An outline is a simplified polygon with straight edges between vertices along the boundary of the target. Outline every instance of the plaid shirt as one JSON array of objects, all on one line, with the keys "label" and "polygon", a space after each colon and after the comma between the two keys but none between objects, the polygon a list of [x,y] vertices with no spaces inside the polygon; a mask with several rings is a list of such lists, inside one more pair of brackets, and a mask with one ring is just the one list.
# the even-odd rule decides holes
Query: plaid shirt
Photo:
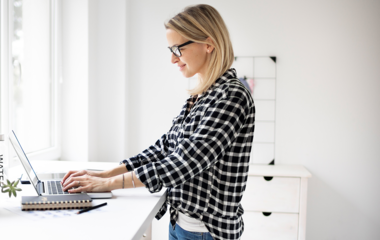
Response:
[{"label": "plaid shirt", "polygon": [[179,211],[191,217],[201,220],[210,232],[214,239],[239,239],[244,230],[242,215],[244,211],[240,203],[246,187],[249,166],[249,162],[254,130],[255,112],[254,102],[250,93],[236,77],[236,69],[229,69],[204,93],[195,101],[197,96],[190,96],[179,115],[173,120],[173,124],[169,131],[165,134],[153,145],[136,156],[122,161],[130,172],[134,170],[139,179],[147,187],[150,192],[159,192],[164,186],[167,190],[167,197],[166,201],[155,217],[160,220],[167,210],[167,204],[170,204],[170,219],[174,229]]}]

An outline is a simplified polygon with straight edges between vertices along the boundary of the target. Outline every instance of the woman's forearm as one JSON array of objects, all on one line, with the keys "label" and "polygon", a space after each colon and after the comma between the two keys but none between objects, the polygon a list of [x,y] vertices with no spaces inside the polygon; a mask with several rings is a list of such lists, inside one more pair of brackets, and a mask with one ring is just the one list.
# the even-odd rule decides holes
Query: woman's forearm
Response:
[{"label": "woman's forearm", "polygon": [[128,171],[125,165],[126,164],[122,164],[112,169],[104,171],[102,177],[106,178],[110,178],[124,173],[127,173]]},{"label": "woman's forearm", "polygon": [[[112,192],[112,190],[121,189],[124,187],[125,189],[128,188],[142,187],[145,186],[136,176],[134,172],[133,171],[127,173],[112,177],[109,180],[109,188]],[[132,181],[132,177],[133,175],[133,179]],[[124,178],[123,176],[124,174]]]}]

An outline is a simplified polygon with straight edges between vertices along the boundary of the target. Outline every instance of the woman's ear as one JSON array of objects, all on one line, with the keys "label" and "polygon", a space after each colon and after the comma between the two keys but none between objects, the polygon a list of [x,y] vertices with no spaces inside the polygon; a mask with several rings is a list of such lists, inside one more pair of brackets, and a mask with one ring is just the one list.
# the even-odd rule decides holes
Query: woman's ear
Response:
[{"label": "woman's ear", "polygon": [[207,53],[211,53],[214,49],[214,43],[213,41],[209,36],[206,40],[207,43],[208,41],[208,44],[206,44],[206,49]]}]

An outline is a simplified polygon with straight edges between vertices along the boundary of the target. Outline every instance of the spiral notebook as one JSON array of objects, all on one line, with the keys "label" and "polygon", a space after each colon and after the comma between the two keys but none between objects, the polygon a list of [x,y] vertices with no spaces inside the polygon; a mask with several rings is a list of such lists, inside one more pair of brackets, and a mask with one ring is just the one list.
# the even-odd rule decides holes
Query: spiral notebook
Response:
[{"label": "spiral notebook", "polygon": [[75,209],[83,209],[87,208],[92,207],[92,198],[85,194],[79,195],[60,195],[38,196],[22,196],[22,211],[28,211],[49,210]]}]

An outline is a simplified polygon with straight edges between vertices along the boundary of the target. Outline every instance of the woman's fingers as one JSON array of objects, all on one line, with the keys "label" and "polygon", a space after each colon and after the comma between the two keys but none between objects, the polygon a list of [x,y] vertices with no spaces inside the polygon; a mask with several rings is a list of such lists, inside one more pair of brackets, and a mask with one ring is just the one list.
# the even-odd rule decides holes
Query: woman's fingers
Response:
[{"label": "woman's fingers", "polygon": [[72,174],[71,177],[75,177],[82,176],[87,174],[86,170],[80,170],[82,171],[78,171]]},{"label": "woman's fingers", "polygon": [[[67,187],[67,188],[70,193],[83,192],[96,192],[109,191],[109,184],[107,184],[107,179],[97,177],[87,176],[85,177],[81,177],[73,178],[73,180]],[[74,189],[70,189],[71,187],[75,187],[76,188]],[[78,185],[79,185],[81,186],[77,189]],[[79,184],[78,183],[79,180]]]},{"label": "woman's fingers", "polygon": [[84,186],[81,186],[79,187],[68,189],[69,194],[70,193],[80,193],[86,191],[87,191],[88,187]]},{"label": "woman's fingers", "polygon": [[65,191],[70,188],[82,186],[87,182],[87,176],[81,176],[77,177],[72,177],[68,178],[66,182],[63,185],[64,188],[62,189]]},{"label": "woman's fingers", "polygon": [[72,182],[66,185],[63,189],[63,191],[67,191],[67,190],[72,188],[76,188],[80,186],[78,183],[78,181],[74,181],[76,182]]},{"label": "woman's fingers", "polygon": [[85,170],[79,170],[81,171],[76,170],[72,170],[68,172],[64,177],[61,182],[63,185],[67,179],[68,180],[71,177],[75,177],[85,175],[87,174],[87,171]]},{"label": "woman's fingers", "polygon": [[[107,179],[92,176],[88,175],[74,176],[74,174],[73,174],[68,178],[67,178],[63,185],[63,189],[64,191],[68,191],[71,193],[84,192],[82,191],[91,192],[109,191],[109,184],[107,184]],[[78,175],[82,174],[78,172],[77,175]]]},{"label": "woman's fingers", "polygon": [[79,188],[69,189],[68,192],[71,193],[80,193],[84,190],[81,189],[84,187],[77,187]]},{"label": "woman's fingers", "polygon": [[70,171],[67,173],[66,173],[61,182],[62,183],[64,183],[68,177],[69,178],[73,173],[78,172],[76,171],[72,170]]},{"label": "woman's fingers", "polygon": [[68,191],[66,190],[74,187],[78,187],[79,186],[74,186],[75,184],[75,182],[73,182],[67,183],[69,182],[65,183],[65,186],[63,186],[63,191]]}]

